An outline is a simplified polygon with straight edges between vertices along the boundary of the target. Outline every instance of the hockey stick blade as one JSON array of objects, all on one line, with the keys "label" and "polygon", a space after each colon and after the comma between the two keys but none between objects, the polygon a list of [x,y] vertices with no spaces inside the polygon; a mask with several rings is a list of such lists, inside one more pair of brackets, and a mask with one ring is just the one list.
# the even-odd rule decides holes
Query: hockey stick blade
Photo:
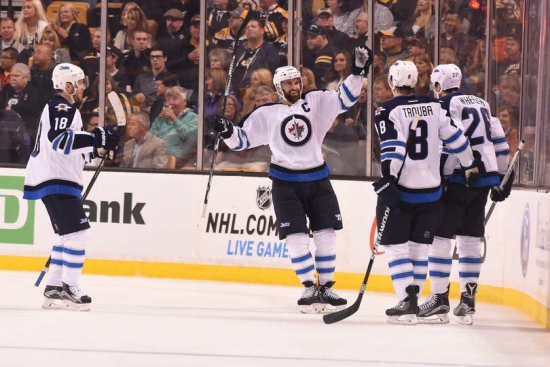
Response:
[{"label": "hockey stick blade", "polygon": [[109,101],[112,106],[117,119],[117,125],[120,126],[125,126],[127,122],[126,119],[126,115],[119,97],[116,92],[112,91],[107,95]]}]

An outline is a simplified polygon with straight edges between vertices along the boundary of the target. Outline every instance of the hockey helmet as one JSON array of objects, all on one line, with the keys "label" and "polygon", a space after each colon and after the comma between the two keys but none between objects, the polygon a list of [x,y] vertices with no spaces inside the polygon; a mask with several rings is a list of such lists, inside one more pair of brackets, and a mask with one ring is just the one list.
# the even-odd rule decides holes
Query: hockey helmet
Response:
[{"label": "hockey helmet", "polygon": [[79,67],[75,65],[68,63],[61,63],[54,68],[52,74],[52,80],[54,89],[58,89],[62,90],[66,92],[66,83],[70,83],[74,86],[75,92],[78,86],[77,82],[84,79],[85,77],[83,70]]},{"label": "hockey helmet", "polygon": [[462,76],[461,70],[457,65],[453,64],[443,64],[437,66],[433,71],[430,77],[430,86],[433,91],[437,82],[441,85],[441,91],[444,91],[455,88],[460,88]]},{"label": "hockey helmet", "polygon": [[416,67],[414,63],[410,61],[397,61],[389,68],[388,78],[388,82],[392,90],[396,87],[404,87],[415,88],[418,78],[418,72]]},{"label": "hockey helmet", "polygon": [[300,71],[296,68],[292,66],[284,66],[276,69],[273,78],[273,83],[275,87],[277,94],[282,98],[286,100],[281,85],[283,81],[299,78],[302,85],[300,92],[300,96],[302,91],[303,85],[302,77]]}]

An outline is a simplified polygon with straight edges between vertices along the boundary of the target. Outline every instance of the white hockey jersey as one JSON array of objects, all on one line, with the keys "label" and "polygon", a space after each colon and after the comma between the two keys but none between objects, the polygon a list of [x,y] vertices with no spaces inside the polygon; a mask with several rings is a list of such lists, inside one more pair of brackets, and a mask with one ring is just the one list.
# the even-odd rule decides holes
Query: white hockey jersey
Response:
[{"label": "white hockey jersey", "polygon": [[[444,109],[435,99],[413,95],[403,95],[386,102],[375,111],[375,127],[380,138],[382,176],[386,177],[391,176],[398,179],[397,185],[403,201],[414,203],[432,202],[438,200],[442,193],[440,169],[441,143],[445,143],[451,153],[455,154],[463,166],[470,166],[474,160],[473,154],[468,141],[461,130],[452,124]],[[420,116],[419,120],[406,157],[405,158],[406,144],[409,137],[410,127],[416,115]]]},{"label": "white hockey jersey", "polygon": [[50,194],[65,194],[74,196],[80,199],[82,194],[83,184],[82,174],[85,161],[93,151],[94,141],[94,134],[82,131],[83,124],[79,110],[57,93],[48,103],[42,113],[38,129],[36,143],[26,168],[24,199],[36,200]]},{"label": "white hockey jersey", "polygon": [[256,147],[262,145],[269,145],[272,153],[269,176],[286,181],[302,182],[318,180],[328,176],[330,171],[324,161],[321,149],[324,137],[339,114],[349,109],[357,100],[360,94],[362,76],[349,75],[337,91],[327,91],[317,90],[307,93],[293,105],[277,104],[264,105],[256,109],[243,119],[242,128],[235,127],[233,134],[230,138],[225,139],[225,143],[233,150],[242,150]]},{"label": "white hockey jersey", "polygon": [[[443,97],[440,102],[452,120],[453,124],[460,128],[468,138],[473,150],[479,152],[483,163],[483,167],[479,167],[481,178],[473,185],[477,187],[496,186],[500,184],[499,174],[504,175],[508,165],[509,149],[502,126],[499,120],[491,115],[489,103],[482,99],[471,95],[465,95],[460,92],[454,92]],[[465,178],[460,171],[460,166],[456,157],[449,154],[449,148],[444,145],[442,154],[443,173],[452,182],[466,184]]]}]

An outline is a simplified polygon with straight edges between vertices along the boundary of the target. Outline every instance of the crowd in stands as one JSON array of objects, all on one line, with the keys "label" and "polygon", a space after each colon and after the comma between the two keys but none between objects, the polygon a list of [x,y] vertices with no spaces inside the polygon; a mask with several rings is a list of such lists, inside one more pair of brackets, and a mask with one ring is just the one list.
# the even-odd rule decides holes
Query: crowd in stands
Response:
[{"label": "crowd in stands", "polygon": [[[109,21],[106,55],[107,93],[112,90],[119,94],[132,125],[125,137],[114,165],[142,168],[192,168],[196,166],[198,124],[203,124],[204,158],[206,163],[211,158],[215,137],[211,124],[214,116],[223,112],[236,124],[255,108],[267,103],[279,103],[271,79],[276,68],[287,64],[288,1],[208,0],[207,40],[200,40],[200,0],[121,0],[117,22]],[[97,121],[100,91],[98,82],[101,34],[97,20],[97,0],[90,0],[84,18],[72,1],[63,2],[54,6],[51,1],[25,0],[19,19],[2,18],[0,22],[1,48],[0,109],[17,111],[25,123],[27,155],[34,143],[39,116],[45,103],[52,95],[51,71],[58,63],[69,62],[81,66],[88,78],[89,86],[84,95],[76,97],[86,128]],[[440,0],[441,18],[436,20],[433,0],[379,0],[374,2],[374,47],[374,107],[392,97],[385,73],[396,60],[412,60],[419,70],[418,95],[431,95],[429,76],[434,67],[436,24],[440,24],[439,51],[440,63],[451,62],[460,66],[464,76],[464,91],[483,97],[487,63],[485,59],[485,15],[481,10],[473,8],[468,0]],[[367,12],[370,0],[326,0],[322,1],[305,1],[302,47],[304,92],[317,88],[336,89],[349,74],[353,49],[369,40]],[[497,25],[491,79],[494,85],[489,96],[494,114],[506,114],[510,139],[517,139],[521,60],[521,26],[514,1],[497,1],[497,17],[504,19]],[[325,154],[333,173],[345,175],[365,175],[368,108],[366,83],[358,105],[336,120],[326,139]],[[259,149],[237,154],[221,146],[218,169],[268,171],[269,150]],[[228,78],[228,71],[237,32],[249,11],[252,17],[239,41],[231,91],[226,102],[223,97]],[[202,46],[207,52],[204,107],[198,105],[199,51]],[[117,123],[110,107],[106,106],[107,122]],[[163,156],[137,159],[137,151]],[[136,149],[147,140],[153,141],[151,149]],[[204,110],[204,122],[198,121],[197,115],[200,108]],[[377,148],[373,140],[373,157],[377,158]]]}]

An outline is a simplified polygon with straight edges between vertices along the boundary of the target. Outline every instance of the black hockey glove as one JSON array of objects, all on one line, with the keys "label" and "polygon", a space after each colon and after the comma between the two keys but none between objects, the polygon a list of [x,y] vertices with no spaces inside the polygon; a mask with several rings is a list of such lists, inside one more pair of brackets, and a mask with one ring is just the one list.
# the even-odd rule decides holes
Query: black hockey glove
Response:
[{"label": "black hockey glove", "polygon": [[352,60],[351,73],[355,75],[367,75],[370,67],[373,61],[373,55],[372,50],[364,46],[357,46],[354,50]]},{"label": "black hockey glove", "polygon": [[215,117],[214,126],[215,130],[219,133],[220,133],[222,138],[226,139],[231,137],[234,129],[232,121],[221,116],[217,116]]},{"label": "black hockey glove", "polygon": [[466,167],[462,167],[463,172],[466,180],[467,186],[472,186],[484,175],[481,173],[485,172],[484,165],[482,161],[481,154],[477,151],[474,150],[473,153],[474,157],[474,161],[471,166]]},{"label": "black hockey glove", "polygon": [[[508,179],[504,185],[502,190],[499,189],[499,187],[493,187],[491,190],[490,197],[492,201],[497,202],[501,202],[505,200],[510,195],[513,183],[515,176],[514,171],[511,171],[511,173]],[[500,176],[502,182],[504,175]]]},{"label": "black hockey glove", "polygon": [[113,159],[116,149],[117,149],[120,138],[112,129],[101,127],[97,127],[92,130],[92,134],[94,134],[94,146],[93,157],[105,157],[109,159]]},{"label": "black hockey glove", "polygon": [[394,177],[384,177],[376,182],[372,184],[374,188],[375,192],[384,202],[392,211],[397,208],[399,201],[401,196],[397,188]]}]

